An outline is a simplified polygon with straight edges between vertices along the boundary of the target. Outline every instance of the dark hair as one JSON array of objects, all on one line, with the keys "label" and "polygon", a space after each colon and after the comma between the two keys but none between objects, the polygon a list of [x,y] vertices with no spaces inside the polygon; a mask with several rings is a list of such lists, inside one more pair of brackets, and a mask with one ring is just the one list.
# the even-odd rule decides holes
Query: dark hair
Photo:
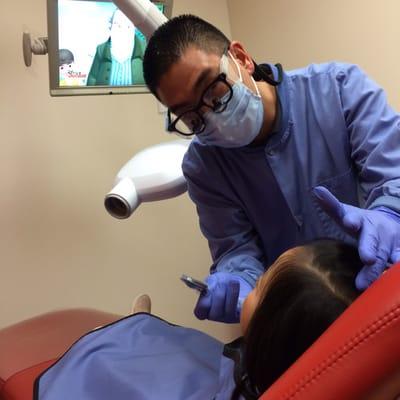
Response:
[{"label": "dark hair", "polygon": [[193,46],[206,52],[222,55],[230,43],[229,39],[218,29],[208,22],[194,15],[186,14],[171,19],[159,27],[150,38],[144,56],[143,65],[144,79],[150,91],[157,97],[156,91],[162,76],[166,73],[173,64],[177,62],[188,47]]},{"label": "dark hair", "polygon": [[68,49],[60,49],[59,52],[59,66],[60,66],[64,64],[69,64],[73,62],[74,62],[74,56],[72,52]]},{"label": "dark hair", "polygon": [[246,372],[247,380],[254,392],[260,395],[312,344],[347,307],[360,294],[355,285],[355,278],[362,266],[356,247],[330,239],[317,241],[294,249],[292,253],[280,257],[270,271],[270,277],[260,301],[252,317],[244,337],[243,358],[243,368]]}]

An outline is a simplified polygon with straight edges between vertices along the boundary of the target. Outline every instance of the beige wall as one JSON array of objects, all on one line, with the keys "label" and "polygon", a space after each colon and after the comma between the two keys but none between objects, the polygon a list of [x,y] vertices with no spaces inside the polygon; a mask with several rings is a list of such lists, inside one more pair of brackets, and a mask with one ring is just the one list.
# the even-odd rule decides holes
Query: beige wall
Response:
[{"label": "beige wall", "polygon": [[[118,221],[110,217],[103,208],[103,197],[110,187],[116,172],[135,152],[147,146],[170,139],[161,132],[162,121],[154,99],[149,95],[77,97],[73,98],[51,98],[48,93],[47,56],[34,56],[32,67],[26,68],[23,63],[21,45],[22,31],[27,30],[37,36],[46,35],[46,8],[44,0],[8,2],[8,12],[0,17],[0,179],[1,185],[0,208],[0,327],[49,310],[70,307],[94,307],[118,313],[128,312],[132,298],[140,292],[147,292],[153,297],[155,313],[176,323],[200,328],[225,340],[235,336],[237,332],[234,327],[198,321],[191,315],[196,295],[179,283],[178,276],[184,272],[199,277],[205,276],[210,262],[207,246],[199,231],[195,209],[186,195],[163,202],[142,205],[130,220]],[[258,0],[175,0],[173,15],[188,12],[197,14],[216,24],[228,35],[243,41],[256,60],[280,62],[287,68],[295,68],[313,62],[336,60],[358,63],[387,90],[391,103],[400,110],[399,75],[400,56],[398,51],[400,3],[396,0],[385,0],[378,5],[370,0],[340,0],[334,3],[311,0]]]},{"label": "beige wall", "polygon": [[[47,56],[34,56],[32,67],[25,68],[22,56],[22,31],[27,30],[36,36],[46,36],[46,0],[8,1],[7,12],[0,15],[0,139],[0,179],[1,185],[0,208],[0,327],[49,310],[70,307],[94,307],[118,313],[127,313],[133,298],[142,291],[152,295],[155,313],[175,323],[197,327],[226,339],[236,334],[232,327],[197,321],[191,313],[197,296],[179,281],[178,277],[184,272],[201,278],[206,275],[210,264],[209,248],[199,232],[196,211],[186,195],[163,202],[142,205],[130,220],[119,221],[109,216],[103,208],[103,197],[110,188],[116,172],[135,152],[147,146],[170,139],[162,130],[163,122],[153,98],[148,94],[135,95],[50,98],[48,91],[48,77]],[[175,0],[174,15],[186,12],[195,13],[218,25],[229,35],[230,30],[226,0]]]},{"label": "beige wall", "polygon": [[281,62],[286,69],[301,67],[313,62],[321,62],[336,60],[359,64],[365,71],[387,91],[390,104],[400,111],[400,76],[398,72],[400,63],[399,47],[400,43],[400,2],[396,0],[383,0],[378,3],[372,0],[339,0],[335,1],[305,0],[237,0],[228,0],[232,37],[243,42],[257,61]]}]

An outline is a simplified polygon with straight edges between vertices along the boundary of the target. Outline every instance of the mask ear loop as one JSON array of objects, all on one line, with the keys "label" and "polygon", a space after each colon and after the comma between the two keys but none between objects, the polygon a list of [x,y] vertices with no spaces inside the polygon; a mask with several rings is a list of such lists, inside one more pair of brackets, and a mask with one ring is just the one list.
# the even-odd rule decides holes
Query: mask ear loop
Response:
[{"label": "mask ear loop", "polygon": [[258,87],[253,77],[251,76],[250,76],[253,83],[255,87],[258,97],[261,97]]},{"label": "mask ear loop", "polygon": [[[234,62],[239,74],[239,80],[243,85],[243,81],[241,71],[239,66],[237,62],[229,50],[228,53]],[[250,76],[256,91],[258,97],[261,97],[258,87],[253,77],[251,76]],[[226,62],[228,62],[228,61],[227,57],[225,63],[226,70],[225,74],[227,75],[227,70],[228,70]],[[221,61],[222,63],[222,58]]]},{"label": "mask ear loop", "polygon": [[[242,84],[243,82],[241,71],[239,66],[237,62],[230,51],[228,51],[228,53],[231,58],[235,64],[236,67],[239,75],[239,80]],[[229,62],[228,59],[227,62]],[[228,68],[227,69],[228,71]]]}]

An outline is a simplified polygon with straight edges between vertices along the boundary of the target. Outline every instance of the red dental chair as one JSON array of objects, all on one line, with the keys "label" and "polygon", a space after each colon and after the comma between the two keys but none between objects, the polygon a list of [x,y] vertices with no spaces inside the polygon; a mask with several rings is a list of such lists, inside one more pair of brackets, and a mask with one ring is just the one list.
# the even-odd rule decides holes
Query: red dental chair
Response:
[{"label": "red dental chair", "polygon": [[[400,393],[400,264],[389,270],[351,305],[346,311],[282,377],[260,397],[264,400],[395,400]],[[0,330],[0,400],[31,400],[33,395],[33,386],[35,378],[53,363],[82,335],[100,325],[105,325],[123,316],[89,309],[74,309],[49,313],[30,319]]]}]

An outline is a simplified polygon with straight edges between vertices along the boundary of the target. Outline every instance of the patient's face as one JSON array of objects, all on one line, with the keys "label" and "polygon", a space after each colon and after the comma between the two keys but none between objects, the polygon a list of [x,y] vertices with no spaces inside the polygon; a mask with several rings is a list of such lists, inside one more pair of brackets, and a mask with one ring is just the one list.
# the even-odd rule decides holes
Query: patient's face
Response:
[{"label": "patient's face", "polygon": [[252,316],[262,298],[263,292],[264,294],[264,289],[268,280],[269,275],[271,275],[271,270],[274,268],[274,264],[257,280],[255,288],[251,291],[245,300],[242,306],[242,309],[240,317],[240,324],[243,335],[246,331]]},{"label": "patient's face", "polygon": [[257,280],[255,288],[251,291],[245,300],[243,304],[240,318],[240,322],[242,333],[245,334],[250,321],[258,305],[262,300],[266,291],[268,290],[268,285],[271,280],[276,274],[279,270],[282,265],[295,258],[298,257],[299,252],[302,247],[296,247],[285,252],[268,268],[268,270]]}]

